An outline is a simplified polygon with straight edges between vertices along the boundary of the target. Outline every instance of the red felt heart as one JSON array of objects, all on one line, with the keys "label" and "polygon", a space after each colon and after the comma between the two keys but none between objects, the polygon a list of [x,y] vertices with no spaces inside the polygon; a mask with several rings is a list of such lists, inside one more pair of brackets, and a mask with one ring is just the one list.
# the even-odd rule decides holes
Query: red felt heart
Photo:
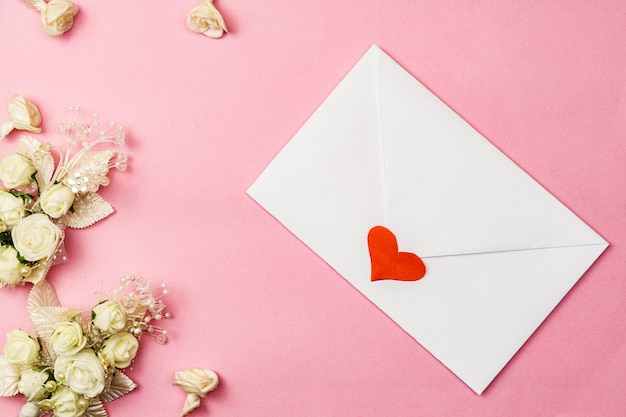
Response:
[{"label": "red felt heart", "polygon": [[405,252],[398,252],[398,246],[396,237],[391,231],[382,226],[375,226],[368,232],[368,244],[371,261],[371,281],[387,279],[406,281],[415,281],[420,279],[426,274],[425,266],[420,257],[413,253]]}]

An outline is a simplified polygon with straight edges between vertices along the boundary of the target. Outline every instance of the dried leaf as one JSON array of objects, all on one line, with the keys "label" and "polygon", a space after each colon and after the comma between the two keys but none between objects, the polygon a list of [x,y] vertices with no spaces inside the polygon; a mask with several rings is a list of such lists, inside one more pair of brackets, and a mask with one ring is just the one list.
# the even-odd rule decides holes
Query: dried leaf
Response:
[{"label": "dried leaf", "polygon": [[103,393],[98,397],[104,402],[109,402],[121,397],[135,389],[137,386],[132,380],[121,371],[117,371],[113,376],[109,387],[103,391]]},{"label": "dried leaf", "polygon": [[54,158],[48,150],[45,150],[41,143],[35,137],[23,135],[18,146],[17,153],[30,159],[34,167],[37,171],[36,178],[41,189],[50,182],[54,172],[55,166]]},{"label": "dried leaf", "polygon": [[102,403],[99,398],[96,398],[92,399],[90,404],[88,408],[85,412],[83,416],[86,417],[107,417],[107,414],[105,409]]},{"label": "dried leaf", "polygon": [[40,337],[49,344],[53,331],[53,327],[58,323],[69,321],[78,314],[81,312],[75,309],[69,309],[62,307],[41,307],[31,312],[31,319]]},{"label": "dried leaf", "polygon": [[77,195],[72,206],[73,210],[62,217],[62,221],[70,228],[79,229],[87,227],[107,217],[114,212],[113,207],[97,193],[86,193]]},{"label": "dried leaf", "polygon": [[16,395],[18,392],[18,385],[20,378],[20,371],[15,365],[11,364],[7,361],[5,356],[0,356],[0,396],[6,397]]},{"label": "dried leaf", "polygon": [[48,281],[43,281],[38,285],[34,285],[30,291],[27,304],[28,312],[32,315],[34,311],[42,307],[60,307],[61,305],[60,301],[53,286]]}]

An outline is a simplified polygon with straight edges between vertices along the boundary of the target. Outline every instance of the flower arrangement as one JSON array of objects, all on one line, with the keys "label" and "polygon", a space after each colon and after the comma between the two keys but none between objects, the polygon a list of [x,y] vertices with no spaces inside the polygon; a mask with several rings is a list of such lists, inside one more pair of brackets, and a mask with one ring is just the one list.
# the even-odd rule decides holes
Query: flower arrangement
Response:
[{"label": "flower arrangement", "polygon": [[[0,164],[0,286],[30,282],[36,284],[42,281],[53,264],[65,260],[63,245],[66,227],[78,229],[87,227],[107,217],[114,211],[111,205],[97,193],[99,187],[109,185],[108,175],[110,168],[126,171],[127,155],[108,149],[100,150],[101,145],[110,144],[118,148],[124,145],[125,135],[123,127],[111,121],[102,131],[97,113],[89,124],[78,124],[76,119],[80,109],[71,106],[69,122],[57,126],[59,131],[65,135],[66,148],[65,152],[58,151],[48,143],[42,143],[31,136],[22,136],[16,153],[5,157]],[[58,155],[56,163],[53,151]]]},{"label": "flower arrangement", "polygon": [[[0,397],[23,395],[27,400],[17,417],[108,417],[104,404],[135,390],[136,385],[124,372],[132,363],[137,354],[141,337],[145,334],[153,335],[158,343],[165,343],[168,332],[154,323],[170,317],[161,298],[169,293],[164,283],[159,294],[155,296],[147,279],[125,276],[110,297],[105,297],[88,312],[62,307],[53,286],[44,279],[53,264],[66,260],[64,249],[65,228],[86,228],[114,213],[112,206],[98,194],[99,187],[108,185],[110,168],[126,171],[127,155],[102,146],[123,147],[125,139],[124,127],[111,122],[102,129],[98,114],[94,115],[90,123],[77,123],[79,108],[70,106],[70,117],[67,123],[58,125],[56,129],[64,135],[66,150],[61,151],[30,136],[22,136],[15,153],[4,157],[0,163],[0,287],[32,283],[27,306],[35,330],[30,332],[20,329],[9,331],[0,361]],[[200,400],[217,387],[220,379],[214,371],[204,368],[192,368],[174,373],[174,383],[186,392],[182,416],[187,415],[200,406]],[[9,100],[9,120],[0,124],[0,141],[15,129],[40,133],[41,115],[36,105],[19,94]],[[67,0],[26,0],[32,5],[40,6],[43,14],[71,5]],[[226,30],[222,20],[216,31]],[[203,0],[211,7],[213,1]]]},{"label": "flower arrangement", "polygon": [[[15,330],[8,333],[4,350],[4,355],[0,356],[0,396],[24,395],[27,400],[20,413],[20,417],[38,417],[50,414],[55,417],[107,417],[103,403],[114,400],[132,391],[137,385],[122,371],[130,366],[138,351],[139,342],[143,334],[149,334],[156,337],[157,342],[165,344],[167,331],[154,325],[155,321],[170,317],[161,298],[169,293],[164,283],[156,296],[146,278],[123,277],[120,285],[109,298],[105,298],[94,306],[86,318],[81,310],[62,307],[52,286],[46,281],[32,287],[28,300],[28,310],[36,331],[32,334],[22,330]],[[130,284],[135,284],[131,291],[126,287]]]}]

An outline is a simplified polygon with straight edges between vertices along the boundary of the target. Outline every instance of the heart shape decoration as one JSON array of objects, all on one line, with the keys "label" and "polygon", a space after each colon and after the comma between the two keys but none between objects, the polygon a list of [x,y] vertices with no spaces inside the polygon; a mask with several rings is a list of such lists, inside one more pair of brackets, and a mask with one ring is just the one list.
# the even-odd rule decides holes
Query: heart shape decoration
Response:
[{"label": "heart shape decoration", "polygon": [[375,226],[368,232],[368,244],[371,261],[371,281],[390,279],[404,281],[416,281],[424,277],[426,270],[424,263],[418,255],[408,252],[399,252],[396,236],[390,230],[382,226]]}]

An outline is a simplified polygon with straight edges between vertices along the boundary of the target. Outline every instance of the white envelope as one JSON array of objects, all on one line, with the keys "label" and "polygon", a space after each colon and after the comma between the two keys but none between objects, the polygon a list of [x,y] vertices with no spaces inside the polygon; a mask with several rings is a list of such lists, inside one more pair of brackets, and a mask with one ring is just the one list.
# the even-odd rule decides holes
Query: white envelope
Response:
[{"label": "white envelope", "polygon": [[[375,45],[361,59],[249,189],[247,193],[477,393],[481,393],[609,244],[483,137],[477,131]],[[426,264],[426,276],[417,282],[371,281],[367,234],[374,225],[384,225],[396,234],[400,251],[416,252]]]}]

